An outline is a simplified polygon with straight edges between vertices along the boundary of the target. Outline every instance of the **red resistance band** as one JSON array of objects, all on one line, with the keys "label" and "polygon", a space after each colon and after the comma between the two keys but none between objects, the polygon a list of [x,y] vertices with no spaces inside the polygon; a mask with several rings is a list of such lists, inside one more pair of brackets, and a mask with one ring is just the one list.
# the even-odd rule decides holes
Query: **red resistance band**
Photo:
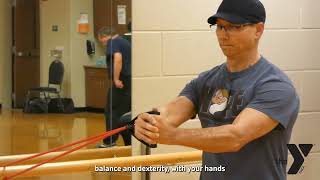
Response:
[{"label": "red resistance band", "polygon": [[[69,150],[63,153],[49,159],[43,161],[31,167],[11,175],[12,176],[6,176],[2,179],[5,180],[9,180],[14,178],[25,173],[34,169],[42,165],[55,160],[66,155],[78,150],[86,146],[97,142],[101,140],[111,136],[119,133],[125,130],[130,130],[133,136],[134,134],[134,125],[135,121],[138,117],[137,115],[133,120],[129,122],[126,126],[109,131],[96,136],[77,141],[72,143],[57,147],[48,151],[37,154],[15,161],[8,163],[3,166],[3,174],[5,174],[5,170],[7,166],[12,166],[25,161],[53,152],[55,152],[65,148],[73,146],[77,144],[84,143],[84,144]],[[152,148],[156,148],[158,146],[155,144],[148,144],[144,141],[137,139],[141,142],[147,146]],[[160,113],[156,111],[150,111],[146,113],[157,115],[160,115]]]},{"label": "red resistance band", "polygon": [[86,146],[97,142],[101,140],[121,132],[131,127],[127,126],[123,126],[125,127],[118,128],[101,134],[97,136],[92,137],[82,140],[78,141],[65,145],[52,149],[51,150],[27,157],[13,162],[8,163],[3,166],[3,172],[5,175],[5,169],[7,166],[11,166],[40,156],[53,152],[78,144],[85,142],[87,142],[79,146],[69,150],[59,155],[43,161],[31,167],[11,175],[12,176],[6,176],[2,179],[5,180],[9,180],[14,178],[25,173],[34,169],[42,165],[55,160],[66,155],[78,150]]}]

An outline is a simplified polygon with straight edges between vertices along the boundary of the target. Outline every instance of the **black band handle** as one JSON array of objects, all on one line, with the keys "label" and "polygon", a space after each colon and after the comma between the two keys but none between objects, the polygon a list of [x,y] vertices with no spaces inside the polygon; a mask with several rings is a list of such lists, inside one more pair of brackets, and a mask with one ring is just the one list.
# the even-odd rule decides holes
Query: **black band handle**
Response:
[{"label": "black band handle", "polygon": [[[144,141],[139,139],[134,135],[135,127],[135,121],[138,117],[137,115],[134,119],[127,124],[127,127],[134,137],[142,143],[148,147],[153,148],[157,148],[157,144],[149,144]],[[160,112],[156,111],[150,111],[146,113],[149,113],[147,114],[160,115]]]}]

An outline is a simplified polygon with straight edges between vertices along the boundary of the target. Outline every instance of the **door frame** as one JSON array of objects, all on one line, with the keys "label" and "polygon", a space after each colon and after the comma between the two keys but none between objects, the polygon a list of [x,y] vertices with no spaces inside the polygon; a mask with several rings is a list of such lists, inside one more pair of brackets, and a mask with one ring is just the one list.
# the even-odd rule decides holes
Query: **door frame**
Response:
[{"label": "door frame", "polygon": [[[16,7],[16,1],[18,0],[12,0],[11,13],[11,33],[12,31],[11,38],[11,65],[11,108],[15,108],[17,104],[16,99],[15,80],[15,67],[14,63],[18,56],[16,56],[16,43],[14,42],[15,38],[15,17],[16,11],[15,13]],[[36,83],[38,87],[40,84],[41,69],[40,58],[40,48],[41,50],[40,40],[41,36],[40,35],[40,0],[35,0],[35,3],[38,3],[36,9],[37,7],[37,12],[34,20],[35,26],[35,34],[37,34],[34,38],[34,42],[36,46],[40,46],[38,47],[32,47],[34,48],[38,48],[38,61],[39,61],[37,65],[38,67],[38,77],[35,77],[38,79]],[[30,53],[30,57],[27,58],[32,58],[31,53]],[[33,52],[33,48],[32,50],[30,52]]]}]

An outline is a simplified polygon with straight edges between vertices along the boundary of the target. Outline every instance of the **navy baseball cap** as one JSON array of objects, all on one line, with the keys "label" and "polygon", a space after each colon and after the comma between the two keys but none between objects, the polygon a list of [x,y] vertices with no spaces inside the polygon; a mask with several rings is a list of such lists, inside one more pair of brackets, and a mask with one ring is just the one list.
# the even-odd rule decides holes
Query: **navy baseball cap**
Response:
[{"label": "navy baseball cap", "polygon": [[214,25],[216,24],[217,18],[220,18],[232,23],[236,24],[257,23],[262,22],[264,23],[266,18],[266,14],[265,9],[262,3],[258,0],[223,0],[218,9],[216,13],[207,20],[209,24]]}]

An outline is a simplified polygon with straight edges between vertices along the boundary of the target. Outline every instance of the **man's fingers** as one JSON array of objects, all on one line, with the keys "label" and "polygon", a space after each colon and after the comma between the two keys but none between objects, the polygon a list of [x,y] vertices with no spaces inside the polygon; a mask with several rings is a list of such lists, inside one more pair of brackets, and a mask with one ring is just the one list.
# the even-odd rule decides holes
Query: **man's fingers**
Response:
[{"label": "man's fingers", "polygon": [[155,118],[151,115],[147,113],[142,113],[144,114],[139,115],[135,122],[135,136],[139,139],[144,141],[150,144],[154,144],[157,142],[155,141],[158,137],[159,139],[159,129],[155,126],[156,122]]},{"label": "man's fingers", "polygon": [[152,124],[150,125],[155,125],[156,124],[156,120],[153,115],[151,115],[147,113],[143,113],[140,115],[139,116],[137,120],[141,119],[142,120],[146,122]]},{"label": "man's fingers", "polygon": [[157,143],[153,140],[142,134],[138,132],[135,132],[135,136],[139,139],[149,144],[155,144]]},{"label": "man's fingers", "polygon": [[135,132],[139,132],[138,133],[143,135],[151,139],[155,139],[159,137],[159,133],[152,132],[148,130],[137,126],[135,129]]},{"label": "man's fingers", "polygon": [[153,125],[152,125],[149,123],[145,123],[140,127],[148,131],[150,131],[154,133],[158,133],[159,131],[157,127]]},{"label": "man's fingers", "polygon": [[145,121],[150,123],[151,124],[156,124],[156,120],[155,119],[151,114],[146,113],[142,113],[141,115],[141,119]]}]

